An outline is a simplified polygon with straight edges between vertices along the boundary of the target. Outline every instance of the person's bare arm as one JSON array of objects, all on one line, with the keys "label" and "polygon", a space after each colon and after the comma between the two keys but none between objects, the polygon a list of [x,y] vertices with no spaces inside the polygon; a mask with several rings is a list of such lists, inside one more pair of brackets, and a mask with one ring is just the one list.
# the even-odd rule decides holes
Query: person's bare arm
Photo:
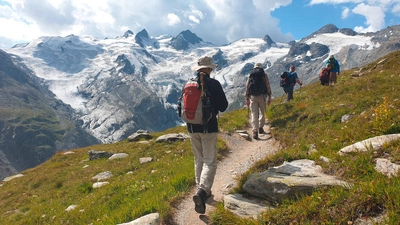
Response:
[{"label": "person's bare arm", "polygon": [[248,78],[246,83],[246,87],[245,96],[247,100],[249,97],[249,91],[248,93],[249,89],[248,91],[250,80],[250,78]]}]

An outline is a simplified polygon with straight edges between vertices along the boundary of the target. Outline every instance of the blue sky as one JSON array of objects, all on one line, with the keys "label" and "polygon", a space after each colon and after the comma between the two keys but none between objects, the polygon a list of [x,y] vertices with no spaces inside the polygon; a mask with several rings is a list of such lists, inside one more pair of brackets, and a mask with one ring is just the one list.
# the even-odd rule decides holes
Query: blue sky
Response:
[{"label": "blue sky", "polygon": [[287,42],[291,40],[298,40],[314,32],[327,24],[331,23],[340,28],[350,28],[360,33],[377,31],[392,25],[400,25],[400,0],[117,0],[0,0],[0,48],[8,48],[18,43],[25,43],[42,36],[91,35],[98,38],[112,38],[123,35],[125,31],[130,30],[135,33],[145,29],[149,32],[150,36],[157,36],[165,34],[175,36],[181,32],[188,29],[195,33],[204,40],[220,45],[235,41],[239,39],[252,37],[261,38],[268,34],[275,42]]}]

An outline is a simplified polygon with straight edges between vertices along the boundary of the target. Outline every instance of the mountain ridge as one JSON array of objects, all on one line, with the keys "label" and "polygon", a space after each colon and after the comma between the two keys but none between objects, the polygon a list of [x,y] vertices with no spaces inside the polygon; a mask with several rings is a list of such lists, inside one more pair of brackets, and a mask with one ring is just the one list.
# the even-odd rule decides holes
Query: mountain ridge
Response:
[{"label": "mountain ridge", "polygon": [[274,99],[284,93],[279,86],[279,75],[291,65],[295,65],[300,78],[305,85],[318,81],[318,73],[327,58],[332,54],[338,59],[343,70],[363,65],[400,48],[400,26],[396,25],[374,33],[358,34],[347,28],[340,29],[332,24],[328,24],[312,34],[300,40],[287,43],[276,42],[267,35],[262,38],[244,38],[223,46],[216,46],[205,41],[187,29],[174,37],[167,35],[151,37],[145,29],[136,34],[128,30],[122,37],[100,40],[91,36],[41,37],[27,44],[21,44],[5,50],[16,64],[23,65],[31,71],[28,75],[56,98],[64,104],[69,105],[73,111],[71,117],[73,121],[102,143],[113,143],[125,139],[140,128],[151,132],[158,131],[183,124],[176,112],[176,103],[184,82],[195,75],[191,68],[199,57],[209,54],[219,66],[211,75],[221,82],[230,104],[228,110],[238,109],[244,106],[244,86],[249,71],[257,62],[261,62],[269,76]]}]

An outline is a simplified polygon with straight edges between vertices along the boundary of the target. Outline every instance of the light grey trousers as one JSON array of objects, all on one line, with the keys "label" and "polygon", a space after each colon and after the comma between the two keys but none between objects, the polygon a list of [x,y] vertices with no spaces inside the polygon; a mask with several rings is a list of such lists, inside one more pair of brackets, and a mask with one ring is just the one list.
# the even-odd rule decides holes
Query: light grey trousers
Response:
[{"label": "light grey trousers", "polygon": [[195,174],[196,184],[197,188],[203,189],[208,195],[210,194],[216,172],[217,166],[217,132],[213,133],[189,133],[191,140],[192,150],[194,154],[194,158]]},{"label": "light grey trousers", "polygon": [[256,96],[252,95],[250,97],[250,106],[252,117],[252,132],[258,132],[258,129],[263,127],[265,124],[265,119],[266,99],[266,95],[260,95]]}]

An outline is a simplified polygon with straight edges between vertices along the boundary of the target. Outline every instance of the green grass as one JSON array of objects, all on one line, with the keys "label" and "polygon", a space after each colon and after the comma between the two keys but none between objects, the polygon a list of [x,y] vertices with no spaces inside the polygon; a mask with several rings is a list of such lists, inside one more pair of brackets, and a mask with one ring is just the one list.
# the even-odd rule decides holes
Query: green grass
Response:
[{"label": "green grass", "polygon": [[[264,171],[267,167],[280,165],[285,161],[290,161],[304,158],[314,160],[328,173],[355,185],[349,190],[341,188],[328,188],[314,192],[311,196],[306,196],[296,200],[286,201],[276,206],[276,210],[267,211],[256,221],[251,220],[247,221],[239,220],[239,224],[351,224],[359,217],[374,217],[386,211],[389,220],[384,224],[397,224],[400,219],[400,199],[399,190],[400,179],[396,177],[389,178],[375,171],[375,158],[380,157],[389,158],[392,162],[399,163],[400,154],[400,140],[385,145],[380,150],[363,153],[354,153],[342,157],[337,154],[340,149],[351,144],[372,137],[385,134],[400,133],[400,99],[398,95],[398,89],[400,85],[400,74],[397,68],[400,61],[400,51],[387,55],[384,63],[378,64],[379,60],[364,67],[342,72],[339,77],[338,84],[332,87],[321,86],[319,82],[303,87],[294,94],[295,100],[285,104],[279,104],[280,98],[274,100],[266,113],[272,127],[272,135],[283,146],[282,151],[259,162],[245,174],[241,178],[235,192],[243,192],[241,186],[252,172]],[[215,224],[229,224],[237,218],[220,207],[213,216]],[[308,154],[311,145],[316,145],[317,153]],[[319,160],[320,156],[328,157],[332,162],[326,163]],[[351,115],[351,119],[346,122],[341,122],[343,115]],[[358,77],[353,77],[354,74],[362,74]]]},{"label": "green grass", "polygon": [[[280,165],[285,161],[305,158],[315,160],[327,173],[354,184],[353,188],[347,190],[342,188],[326,188],[296,200],[285,201],[276,206],[275,210],[263,213],[257,221],[239,218],[224,209],[222,202],[210,216],[212,224],[348,224],[360,216],[375,216],[385,211],[389,218],[388,224],[396,224],[400,219],[400,179],[396,177],[390,179],[375,171],[374,162],[375,157],[388,157],[394,162],[400,161],[400,141],[393,142],[384,146],[379,150],[340,156],[336,153],[343,147],[362,140],[379,135],[400,132],[400,102],[397,92],[400,82],[400,74],[397,69],[400,57],[400,51],[386,56],[387,60],[382,64],[373,63],[362,68],[362,76],[355,78],[351,77],[358,69],[342,72],[335,87],[322,87],[318,83],[309,85],[295,92],[295,100],[287,104],[279,104],[280,98],[275,99],[266,112],[268,120],[273,128],[270,134],[284,146],[281,151],[260,161],[241,177],[234,192],[243,192],[241,186],[251,173],[264,170],[272,166]],[[152,212],[158,212],[165,222],[171,216],[172,208],[194,186],[193,157],[189,140],[172,143],[143,143],[129,142],[125,140],[118,143],[92,146],[73,150],[73,154],[65,155],[60,151],[46,162],[34,168],[21,172],[26,176],[2,183],[0,190],[0,224],[115,224],[128,222]],[[221,131],[228,132],[245,128],[247,124],[248,112],[245,108],[221,114],[219,120]],[[111,161],[104,159],[88,161],[88,150],[95,150],[129,154],[128,158]],[[113,175],[106,186],[96,189],[92,188],[92,177],[104,171],[110,171]],[[162,132],[152,133],[153,140],[166,133],[187,133],[186,127],[176,127]],[[226,143],[219,139],[218,146],[220,155],[228,151]],[[138,163],[140,157],[152,157],[154,161],[144,164]],[[310,144],[316,145],[317,153],[308,154]],[[341,122],[342,116],[346,114],[353,116],[348,122]],[[76,209],[65,213],[65,209],[71,205],[79,205]],[[332,162],[326,163],[319,160],[320,156],[328,157]],[[35,120],[37,124],[48,123],[43,120]]]},{"label": "green grass", "polygon": [[[4,183],[0,190],[0,224],[114,224],[128,222],[152,212],[158,212],[164,220],[171,216],[171,209],[194,185],[194,172],[193,155],[191,149],[190,140],[172,143],[155,143],[154,140],[161,135],[169,133],[187,133],[186,127],[176,127],[162,132],[152,133],[153,141],[148,143],[141,143],[122,141],[118,143],[99,145],[73,150],[73,154],[64,155],[63,152],[59,152],[46,162],[36,167],[22,172],[26,176]],[[114,153],[129,153],[128,158],[110,161],[106,159],[88,161],[88,150],[108,151]],[[114,175],[108,180],[110,184],[97,189],[92,188],[93,181],[92,177],[104,171],[110,171]],[[228,150],[226,144],[220,139],[218,145],[219,154],[223,154]],[[142,164],[138,163],[140,157],[153,157],[153,162]],[[75,210],[64,212],[69,205],[79,205]],[[225,114],[222,118],[236,119],[233,115]],[[221,129],[234,129],[231,124],[225,128],[222,124]]]}]

